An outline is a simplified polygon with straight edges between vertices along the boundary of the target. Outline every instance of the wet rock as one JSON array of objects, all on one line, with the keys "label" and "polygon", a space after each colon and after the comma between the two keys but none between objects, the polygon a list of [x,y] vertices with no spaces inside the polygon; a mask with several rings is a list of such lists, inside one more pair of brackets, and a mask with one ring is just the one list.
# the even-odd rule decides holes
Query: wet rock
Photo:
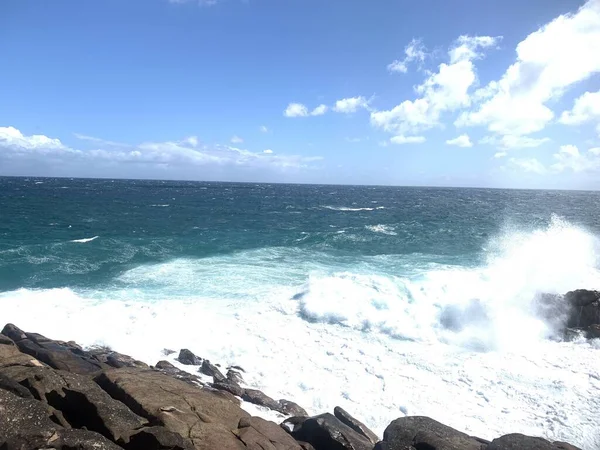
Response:
[{"label": "wet rock", "polygon": [[141,429],[133,434],[126,443],[120,442],[121,446],[127,450],[194,450],[194,446],[190,440],[183,437],[180,434],[169,431],[164,427],[156,426]]},{"label": "wet rock", "polygon": [[[382,441],[376,445],[375,450],[402,450],[415,448],[416,449],[439,450],[482,450],[486,449],[486,444],[481,441],[440,423],[428,417],[415,416],[413,417],[403,417],[395,420],[386,428]],[[515,447],[515,449],[529,450],[529,447]]]},{"label": "wet rock", "polygon": [[558,449],[581,450],[571,445],[559,442],[553,443],[541,438],[527,436],[520,434],[509,434],[493,440],[489,445],[486,450],[560,450]]},{"label": "wet rock", "polygon": [[242,399],[249,402],[257,405],[266,407],[272,410],[278,411],[280,408],[280,404],[276,401],[259,390],[251,389],[245,389]]},{"label": "wet rock", "polygon": [[50,413],[44,404],[36,400],[21,398],[8,391],[0,390],[0,435],[0,448],[8,450],[25,450],[56,449],[69,450],[73,449],[84,450],[120,450],[119,446],[111,442],[99,434],[92,431],[71,429],[64,428],[52,421]]},{"label": "wet rock", "polygon": [[[328,413],[307,418],[294,418],[291,420],[287,420],[281,425],[286,429],[290,430],[291,435],[297,440],[306,442],[310,444],[317,450],[373,450],[373,444],[361,434],[358,433],[331,414]],[[404,450],[403,446],[397,448]]]},{"label": "wet rock", "polygon": [[578,340],[583,338],[587,339],[591,339],[600,338],[600,325],[589,325],[591,326],[580,328],[566,328],[564,332],[564,339],[569,342]]},{"label": "wet rock", "polygon": [[295,416],[309,416],[305,409],[300,406],[294,402],[284,399],[278,400],[279,407],[278,411],[286,415]]},{"label": "wet rock", "polygon": [[107,347],[97,347],[88,350],[88,353],[94,356],[98,361],[114,368],[131,367],[148,368],[148,365],[129,356],[114,351]]},{"label": "wet rock", "polygon": [[167,374],[176,378],[195,385],[204,385],[198,376],[189,373],[178,368],[169,362],[167,361],[160,361],[156,364],[155,368],[163,373]]},{"label": "wet rock", "polygon": [[199,370],[203,374],[213,377],[214,382],[223,382],[227,380],[227,379],[220,371],[215,365],[211,364],[209,360],[204,360]]},{"label": "wet rock", "polygon": [[235,371],[246,373],[245,369],[242,368],[242,367],[235,365],[227,367],[228,370],[237,370]]},{"label": "wet rock", "polygon": [[566,293],[564,297],[567,302],[571,307],[570,313],[567,322],[567,327],[572,328],[585,328],[593,325],[600,324],[600,291],[577,290]]},{"label": "wet rock", "polygon": [[301,450],[302,448],[294,439],[279,426],[273,422],[267,421],[259,417],[241,418],[239,425],[239,429],[236,433],[238,437],[246,446],[250,450],[261,450],[265,449],[282,450]]},{"label": "wet rock", "polygon": [[13,366],[0,369],[1,373],[29,390],[34,397],[60,411],[68,423],[75,428],[85,428],[99,433],[115,442],[129,435],[132,431],[148,424],[147,420],[135,414],[122,403],[115,400],[90,379],[84,376],[50,369],[43,367],[33,367]]},{"label": "wet rock", "polygon": [[572,306],[584,306],[597,301],[600,300],[600,291],[596,291],[581,289],[568,292],[564,295],[564,299]]},{"label": "wet rock", "polygon": [[228,393],[200,388],[155,370],[125,368],[107,370],[96,377],[96,382],[114,398],[123,402],[136,413],[148,419],[152,424],[163,425],[169,430],[191,439],[196,449],[243,449],[244,447],[234,433],[241,418],[250,416],[240,408],[238,399]]},{"label": "wet rock", "polygon": [[212,384],[212,387],[216,389],[228,392],[238,397],[243,397],[245,390],[237,384],[226,381],[224,382],[216,382]]},{"label": "wet rock", "polygon": [[195,354],[188,349],[181,349],[178,357],[177,360],[181,363],[185,365],[201,365],[202,363],[202,358],[197,357]]},{"label": "wet rock", "polygon": [[234,369],[228,369],[226,376],[226,377],[229,382],[234,383],[240,385],[244,383],[243,377],[242,376],[240,372]]},{"label": "wet rock", "polygon": [[82,350],[77,346],[58,341],[54,341],[36,333],[28,333],[24,332],[17,327],[11,324],[7,324],[1,333],[9,337],[16,345],[22,353],[26,353],[56,369],[64,370],[70,372],[82,374],[89,374],[97,372],[107,366],[101,363],[88,353]]},{"label": "wet rock", "polygon": [[361,422],[356,419],[343,409],[338,406],[334,408],[334,415],[343,423],[351,428],[358,433],[362,435],[370,441],[373,445],[380,441],[378,436],[373,432],[365,425]]}]

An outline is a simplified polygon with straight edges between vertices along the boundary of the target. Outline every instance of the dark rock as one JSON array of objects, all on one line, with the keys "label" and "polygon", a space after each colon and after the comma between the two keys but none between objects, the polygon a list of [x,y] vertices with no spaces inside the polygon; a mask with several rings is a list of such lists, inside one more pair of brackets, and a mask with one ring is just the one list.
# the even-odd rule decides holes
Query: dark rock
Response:
[{"label": "dark rock", "polygon": [[185,365],[201,365],[202,363],[202,359],[196,356],[194,353],[187,349],[181,349],[178,357],[177,360],[181,363]]},{"label": "dark rock", "polygon": [[239,371],[232,369],[228,369],[226,377],[229,382],[234,383],[239,385],[244,383],[243,377],[242,376]]},{"label": "dark rock", "polygon": [[595,325],[590,325],[585,331],[587,339],[589,339],[600,338],[600,325],[598,324],[593,324]]},{"label": "dark rock", "polygon": [[227,379],[220,371],[215,365],[211,364],[209,360],[204,360],[199,370],[203,374],[213,377],[214,382],[223,382],[227,380]]},{"label": "dark rock", "polygon": [[226,391],[238,397],[242,397],[246,391],[237,384],[226,381],[224,382],[216,382],[212,384],[212,387],[216,389]]},{"label": "dark rock", "polygon": [[584,306],[597,301],[600,300],[600,291],[594,291],[581,289],[568,292],[564,295],[564,299],[572,306]]},{"label": "dark rock", "polygon": [[239,407],[239,400],[229,393],[200,388],[155,370],[125,368],[107,370],[96,377],[96,382],[114,398],[123,402],[133,411],[149,420],[152,424],[165,426],[169,430],[191,439],[196,449],[241,449],[245,448],[233,433],[241,418],[250,416]]},{"label": "dark rock", "polygon": [[567,322],[567,327],[572,328],[576,328],[580,327],[585,328],[593,325],[600,324],[600,291],[577,290],[566,293],[564,297],[566,301],[571,307],[570,313]]},{"label": "dark rock", "polygon": [[246,446],[250,450],[261,450],[265,449],[284,450],[301,450],[302,448],[294,439],[279,426],[273,422],[267,421],[258,417],[241,418],[239,425],[239,429],[236,433],[238,437]]},{"label": "dark rock", "polygon": [[169,349],[164,348],[166,349],[163,349],[161,353],[162,353],[163,356],[168,356],[172,354],[177,353],[173,350]]},{"label": "dark rock", "polygon": [[552,443],[542,438],[526,436],[521,434],[509,434],[493,440],[489,445],[486,450],[547,450],[570,449],[580,450],[568,444],[568,447],[565,447],[565,444],[560,442]]},{"label": "dark rock", "polygon": [[168,430],[164,427],[156,426],[141,429],[133,434],[126,443],[120,442],[121,446],[127,450],[194,450],[194,446],[190,440],[183,437],[179,434]]},{"label": "dark rock", "polygon": [[257,405],[266,407],[272,410],[279,411],[281,405],[276,401],[259,390],[251,389],[245,389],[242,399],[249,402]]},{"label": "dark rock", "polygon": [[278,400],[279,407],[278,411],[284,414],[292,416],[309,416],[305,409],[300,406],[294,402],[284,399]]},{"label": "dark rock", "polygon": [[29,355],[22,353],[13,341],[5,335],[0,334],[0,367],[3,367],[17,365],[21,365],[35,367],[40,367],[46,365]]},{"label": "dark rock", "polygon": [[28,450],[53,449],[70,450],[74,449],[83,450],[120,450],[120,447],[93,431],[70,429],[64,428],[52,421],[50,412],[43,403],[32,399],[21,398],[7,391],[0,390],[0,435],[0,447],[4,450]]},{"label": "dark rock", "polygon": [[569,342],[577,340],[583,338],[587,339],[591,339],[600,338],[600,325],[595,324],[587,327],[577,328],[566,328],[564,332],[564,339]]},{"label": "dark rock", "polygon": [[235,365],[234,365],[227,368],[228,370],[232,369],[241,372],[246,373],[245,369],[242,368],[242,367]]},{"label": "dark rock", "polygon": [[306,442],[310,444],[317,450],[373,450],[373,444],[365,437],[343,423],[333,415],[327,413],[322,415],[306,418],[293,418],[293,420],[287,420],[281,425],[290,431],[291,435],[297,440]]},{"label": "dark rock", "polygon": [[2,389],[12,393],[22,398],[29,398],[33,399],[33,396],[29,390],[11,378],[8,377],[2,373],[0,373],[0,389]]},{"label": "dark rock", "polygon": [[85,428],[99,433],[115,442],[129,435],[132,431],[148,424],[147,420],[135,414],[122,403],[112,398],[90,379],[84,376],[56,370],[44,367],[33,367],[13,366],[0,369],[1,373],[28,389],[36,399],[40,400],[60,411],[68,423],[75,428]]},{"label": "dark rock", "polygon": [[189,373],[178,368],[169,362],[167,361],[160,361],[156,364],[155,368],[166,374],[167,374],[176,378],[195,385],[204,385],[198,376]]},{"label": "dark rock", "polygon": [[131,367],[148,368],[148,365],[129,356],[114,351],[106,347],[97,347],[88,350],[88,353],[94,356],[98,361],[114,368]]},{"label": "dark rock", "polygon": [[[486,445],[479,440],[440,423],[428,417],[414,416],[416,417],[404,417],[394,420],[386,429],[384,433],[383,440],[374,448],[377,450],[397,450],[414,449],[441,450],[481,450],[486,449]],[[528,447],[523,447],[522,450],[529,449]]]},{"label": "dark rock", "polygon": [[343,423],[351,428],[358,433],[362,435],[370,441],[374,445],[380,440],[378,436],[373,432],[365,425],[361,422],[356,419],[343,409],[338,406],[334,408],[334,415]]},{"label": "dark rock", "polygon": [[93,356],[77,347],[60,341],[54,341],[36,333],[26,333],[15,326],[11,324],[7,324],[3,329],[2,333],[10,338],[17,346],[21,352],[28,354],[54,368],[80,374],[89,374],[97,372],[107,366],[96,360]]}]

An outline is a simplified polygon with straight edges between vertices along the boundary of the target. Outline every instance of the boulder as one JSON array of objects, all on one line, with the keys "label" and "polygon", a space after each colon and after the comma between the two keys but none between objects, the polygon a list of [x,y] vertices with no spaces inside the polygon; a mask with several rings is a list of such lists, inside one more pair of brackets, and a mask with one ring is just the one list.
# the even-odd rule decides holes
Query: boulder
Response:
[{"label": "boulder", "polygon": [[294,402],[283,399],[278,400],[279,407],[278,411],[286,415],[293,416],[309,416],[305,409],[300,406]]},{"label": "boulder", "polygon": [[94,373],[108,366],[100,362],[90,354],[80,349],[79,346],[59,341],[54,341],[36,333],[25,333],[17,327],[11,324],[7,324],[1,332],[8,337],[14,342],[21,352],[30,355],[54,368],[80,374],[89,374]]},{"label": "boulder", "polygon": [[40,400],[60,411],[68,423],[74,428],[85,428],[99,433],[115,442],[128,436],[132,431],[148,424],[147,420],[135,414],[122,403],[114,399],[104,391],[92,380],[84,376],[56,370],[45,367],[35,367],[13,366],[0,369],[2,374],[28,389],[36,399]]},{"label": "boulder", "polygon": [[5,391],[11,392],[16,395],[23,398],[29,398],[33,399],[33,396],[29,390],[20,384],[16,381],[0,372],[0,389],[7,390]]},{"label": "boulder", "polygon": [[127,442],[120,442],[120,445],[127,450],[194,450],[194,446],[190,440],[183,437],[179,434],[170,431],[164,427],[156,426],[154,427],[147,427],[137,431],[131,436]]},{"label": "boulder", "polygon": [[114,368],[131,367],[148,368],[148,365],[129,356],[114,351],[106,347],[97,347],[88,350],[88,353],[94,356],[98,361]]},{"label": "boulder", "polygon": [[301,450],[302,448],[294,439],[279,426],[276,423],[268,421],[258,417],[241,418],[239,425],[239,429],[236,434],[249,450],[261,450],[265,449],[282,450]]},{"label": "boulder", "polygon": [[215,449],[243,449],[244,447],[233,432],[237,427],[241,418],[250,416],[239,407],[239,400],[229,393],[204,389],[193,385],[155,370],[125,368],[106,370],[95,378],[97,383],[114,398],[123,402],[133,411],[146,418],[154,425],[163,425],[169,430],[191,439],[196,449],[204,450]]},{"label": "boulder", "polygon": [[370,441],[374,445],[380,440],[378,436],[373,432],[365,425],[361,422],[356,419],[343,409],[338,406],[334,408],[334,415],[343,423],[351,428],[358,433],[362,435]]},{"label": "boulder", "polygon": [[160,361],[156,364],[155,368],[163,373],[164,373],[179,379],[194,385],[205,385],[198,376],[189,373],[178,368],[169,362],[167,361]]},{"label": "boulder", "polygon": [[214,382],[223,382],[227,380],[227,379],[220,371],[216,366],[212,364],[207,360],[203,360],[202,364],[199,370],[202,373],[209,376],[212,376]]},{"label": "boulder", "polygon": [[259,390],[251,389],[245,389],[245,390],[242,396],[242,400],[261,406],[263,406],[275,411],[279,411],[280,407],[279,403]]},{"label": "boulder", "polygon": [[0,367],[19,365],[25,365],[35,367],[45,366],[46,365],[29,355],[22,353],[13,341],[5,335],[0,334]]},{"label": "boulder", "polygon": [[[375,446],[375,450],[397,450],[414,449],[441,450],[482,450],[486,449],[486,441],[472,437],[440,423],[428,417],[415,416],[413,417],[404,417],[394,420],[386,429],[384,433],[383,440]],[[523,447],[522,450],[528,449],[527,447]]]},{"label": "boulder", "polygon": [[526,436],[521,434],[509,434],[493,440],[489,445],[486,450],[566,450],[581,450],[571,445],[560,442],[552,443],[542,438]]},{"label": "boulder", "polygon": [[181,349],[178,357],[177,360],[181,363],[185,365],[201,365],[202,363],[202,359],[198,357],[192,352],[188,349]]},{"label": "boulder", "polygon": [[600,291],[577,290],[569,292],[564,296],[566,301],[571,307],[567,323],[567,327],[572,328],[585,328],[594,325],[600,324]]},{"label": "boulder", "polygon": [[289,430],[290,434],[297,440],[306,442],[312,445],[315,450],[373,450],[373,444],[361,434],[358,433],[331,414],[327,413],[322,415],[306,418],[292,418],[287,420],[282,424],[283,428]]},{"label": "boulder", "polygon": [[122,449],[99,434],[92,431],[69,429],[64,428],[53,421],[50,412],[43,403],[32,399],[21,398],[8,391],[0,390],[0,447],[7,450],[24,450],[57,449],[68,450],[72,449],[85,450],[118,450]]},{"label": "boulder", "polygon": [[244,388],[242,388],[237,384],[227,381],[223,382],[218,382],[212,383],[212,387],[216,389],[228,392],[238,397],[243,397],[245,392]]},{"label": "boulder", "polygon": [[242,376],[240,372],[234,369],[228,369],[226,376],[226,377],[229,382],[234,383],[240,385],[244,383],[243,377]]}]

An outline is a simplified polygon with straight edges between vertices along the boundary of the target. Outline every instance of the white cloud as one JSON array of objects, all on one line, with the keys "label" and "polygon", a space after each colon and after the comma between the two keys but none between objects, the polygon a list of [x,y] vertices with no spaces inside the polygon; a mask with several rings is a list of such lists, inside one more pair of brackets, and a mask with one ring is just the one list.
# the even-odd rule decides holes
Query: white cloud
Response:
[{"label": "white cloud", "polygon": [[591,148],[588,150],[588,154],[589,153],[596,156],[600,156],[600,147],[594,147],[596,148]]},{"label": "white cloud", "polygon": [[268,133],[269,131],[268,127],[264,125],[263,125],[258,129],[263,133]]},{"label": "white cloud", "polygon": [[453,139],[447,140],[445,144],[450,145],[461,147],[465,147],[464,148],[473,146],[473,144],[467,134],[463,134]]},{"label": "white cloud", "polygon": [[37,135],[25,136],[17,129],[13,127],[0,127],[0,145],[7,147],[25,150],[51,150],[66,151],[70,150],[58,139],[53,139],[43,135]]},{"label": "white cloud", "polygon": [[236,144],[240,144],[244,142],[244,140],[240,137],[236,135],[234,135],[230,140],[231,143]]},{"label": "white cloud", "polygon": [[491,83],[479,93],[479,99],[485,100],[476,109],[462,114],[455,123],[458,126],[485,126],[491,131],[499,134],[524,135],[542,130],[555,116],[546,103],[557,100],[574,84],[588,78],[593,74],[600,72],[600,0],[590,0],[575,13],[561,15],[525,38],[516,48],[517,60],[509,67],[500,80]]},{"label": "white cloud", "polygon": [[443,113],[466,107],[472,103],[468,91],[477,81],[473,60],[482,57],[481,50],[496,44],[502,38],[486,36],[460,36],[449,50],[448,55],[450,62],[440,64],[437,72],[431,73],[422,84],[416,87],[416,92],[421,96],[415,100],[406,100],[390,110],[371,112],[371,121],[372,125],[389,132],[401,134],[412,133],[417,133],[440,125],[440,120]]},{"label": "white cloud", "polygon": [[323,115],[327,112],[328,108],[328,106],[324,104],[322,104],[313,109],[312,112],[309,114],[313,116],[318,116]]},{"label": "white cloud", "polygon": [[398,135],[391,138],[390,137],[390,142],[394,144],[400,145],[409,144],[420,144],[425,142],[426,138],[422,136],[410,136]]},{"label": "white cloud", "polygon": [[265,154],[273,154],[273,150],[269,149],[267,149],[262,152]]},{"label": "white cloud", "polygon": [[305,117],[309,114],[308,110],[306,106],[300,103],[290,103],[284,112],[284,116],[289,117]]},{"label": "white cloud", "polygon": [[514,167],[523,171],[538,174],[545,174],[547,171],[544,165],[539,161],[535,158],[510,158],[509,161],[510,165]]},{"label": "white cloud", "polygon": [[497,152],[494,154],[494,158],[498,158],[496,159],[502,158],[507,156],[507,152],[505,151],[499,151],[501,152]]},{"label": "white cloud", "polygon": [[335,112],[347,114],[353,113],[362,108],[368,108],[368,101],[365,97],[361,96],[356,96],[358,97],[347,98],[336,101],[336,102],[333,108]]},{"label": "white cloud", "polygon": [[600,91],[596,92],[587,92],[575,100],[573,108],[571,111],[564,111],[561,116],[559,121],[564,124],[569,125],[579,125],[591,121],[600,121]]},{"label": "white cloud", "polygon": [[559,152],[554,154],[553,157],[556,162],[550,166],[552,171],[556,172],[571,171],[577,173],[587,171],[594,171],[600,169],[600,158],[598,158],[599,149],[595,148],[589,149],[587,154],[581,153],[577,147],[573,145],[564,145],[560,147]]},{"label": "white cloud", "polygon": [[407,73],[408,69],[408,64],[414,61],[422,64],[425,59],[426,55],[425,48],[423,45],[421,40],[417,39],[413,39],[405,48],[405,53],[406,57],[402,60],[396,60],[391,63],[387,66],[388,71],[392,72],[403,73]]},{"label": "white cloud", "polygon": [[509,149],[532,148],[538,147],[550,141],[550,139],[546,137],[542,138],[534,138],[526,136],[512,135],[504,135],[502,136],[487,136],[481,139],[478,143],[485,144],[489,144],[495,146],[500,149],[508,150]]}]

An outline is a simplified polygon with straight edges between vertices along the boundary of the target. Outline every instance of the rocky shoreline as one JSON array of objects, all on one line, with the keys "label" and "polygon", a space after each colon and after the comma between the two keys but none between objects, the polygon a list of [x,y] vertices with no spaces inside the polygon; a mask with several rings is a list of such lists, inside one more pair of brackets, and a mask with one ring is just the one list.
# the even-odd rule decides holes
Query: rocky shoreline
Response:
[{"label": "rocky shoreline", "polygon": [[[516,434],[509,434],[490,441],[467,435],[427,417],[414,416],[397,418],[387,428],[381,438],[339,406],[333,412],[310,417],[302,407],[287,399],[274,400],[263,392],[244,386],[244,368],[236,366],[223,368],[197,356],[187,349],[180,350],[177,359],[179,363],[197,368],[198,375],[182,370],[164,359],[152,366],[106,348],[84,349],[74,342],[55,341],[36,333],[25,332],[10,323],[0,333],[0,450],[54,449],[109,450],[121,449],[136,450],[170,449],[174,450],[211,449],[234,450],[439,450],[575,450],[575,445]],[[563,324],[564,339],[600,337],[600,292],[579,290],[560,296],[542,295],[538,300],[539,309],[550,318]],[[281,424],[254,417],[242,409],[240,399],[277,412],[285,418]],[[165,349],[165,355],[175,353]]]}]

